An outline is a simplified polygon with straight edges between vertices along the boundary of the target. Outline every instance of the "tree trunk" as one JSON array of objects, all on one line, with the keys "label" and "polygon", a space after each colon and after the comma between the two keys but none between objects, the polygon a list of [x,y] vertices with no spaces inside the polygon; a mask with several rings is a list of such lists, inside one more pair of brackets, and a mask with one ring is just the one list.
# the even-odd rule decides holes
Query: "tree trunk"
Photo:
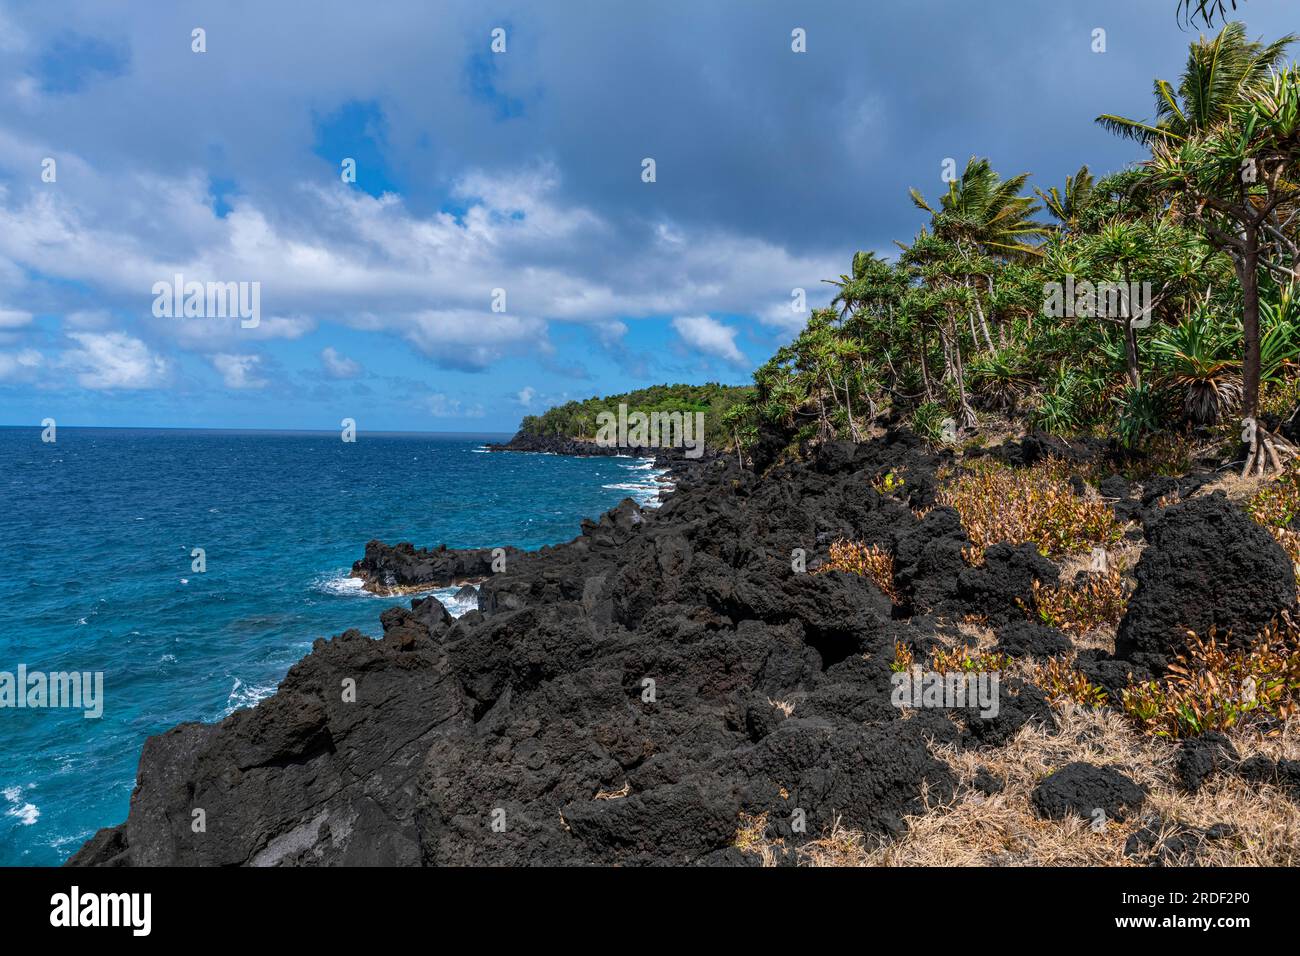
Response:
[{"label": "tree trunk", "polygon": [[849,380],[847,374],[844,381],[845,401],[845,406],[852,440],[856,443],[860,441],[860,434],[852,413],[850,387]]},{"label": "tree trunk", "polygon": [[1260,477],[1269,472],[1281,472],[1284,461],[1296,457],[1296,448],[1280,436],[1267,431],[1258,421],[1261,362],[1258,271],[1260,258],[1259,230],[1257,226],[1241,230],[1244,248],[1233,258],[1243,295],[1243,432],[1242,439],[1249,445],[1241,476],[1255,475]]},{"label": "tree trunk", "polygon": [[[990,352],[996,351],[995,349],[986,318],[979,296],[979,291],[977,287],[973,287],[975,302],[975,306],[984,340],[987,345]],[[966,281],[970,286],[969,276]]]},{"label": "tree trunk", "polygon": [[1141,383],[1136,341],[1136,331],[1133,324],[1133,316],[1125,316],[1124,325],[1125,345],[1128,377],[1130,386],[1135,389],[1139,388]]},{"label": "tree trunk", "polygon": [[921,338],[920,357],[921,370],[926,398],[927,402],[933,401],[933,392],[929,375],[926,356],[928,343],[924,330],[922,330]]},{"label": "tree trunk", "polygon": [[1261,368],[1261,345],[1260,338],[1258,268],[1259,255],[1257,230],[1249,230],[1244,234],[1247,246],[1242,255],[1234,257],[1234,262],[1237,266],[1237,275],[1243,295],[1243,417],[1255,419],[1258,411]]},{"label": "tree trunk", "polygon": [[955,361],[954,366],[958,388],[961,420],[960,427],[965,428],[973,428],[977,423],[977,418],[969,403],[964,383],[964,369],[959,340],[954,335],[953,348]]}]

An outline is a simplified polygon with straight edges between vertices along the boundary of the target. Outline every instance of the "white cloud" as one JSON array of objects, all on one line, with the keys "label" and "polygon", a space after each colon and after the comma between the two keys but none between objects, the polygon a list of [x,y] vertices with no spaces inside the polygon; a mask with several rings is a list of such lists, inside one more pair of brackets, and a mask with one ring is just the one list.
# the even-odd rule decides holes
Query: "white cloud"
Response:
[{"label": "white cloud", "polygon": [[763,325],[777,329],[789,337],[795,337],[806,325],[812,308],[797,313],[792,307],[794,300],[789,298],[783,301],[777,301],[754,313],[758,319]]},{"label": "white cloud", "polygon": [[674,317],[672,325],[687,347],[745,368],[751,363],[735,345],[736,330],[708,316]]},{"label": "white cloud", "polygon": [[65,328],[83,330],[101,330],[112,324],[112,315],[106,310],[85,310],[68,313],[62,321]]},{"label": "white cloud", "polygon": [[257,378],[254,374],[261,365],[261,357],[257,355],[220,353],[212,356],[211,360],[214,367],[222,377],[227,387],[234,389],[253,389],[262,388],[267,384],[266,380]]},{"label": "white cloud", "polygon": [[[834,259],[793,255],[781,246],[735,232],[664,223],[643,231],[561,198],[555,167],[536,164],[506,173],[470,172],[453,184],[452,195],[465,209],[458,217],[441,211],[418,215],[398,195],[371,196],[359,190],[307,183],[284,197],[286,209],[260,205],[256,195],[243,196],[224,219],[212,213],[206,177],[107,173],[68,153],[59,162],[76,171],[75,183],[58,190],[0,189],[0,263],[90,288],[107,309],[137,313],[153,341],[170,340],[179,348],[205,355],[243,353],[249,341],[298,338],[324,321],[396,335],[444,366],[479,370],[508,355],[549,352],[548,322],[559,321],[591,325],[597,341],[608,348],[624,336],[628,319],[700,312],[759,315],[765,322],[795,286],[811,289],[842,264]],[[264,316],[256,329],[242,329],[237,319],[155,319],[150,316],[153,284],[178,274],[195,281],[260,281]],[[40,156],[45,147],[0,130],[0,170],[11,165],[3,155]],[[492,289],[501,287],[508,293],[509,312],[490,312]],[[739,362],[736,351],[722,347],[729,360]]]},{"label": "white cloud", "polygon": [[0,329],[9,329],[21,327],[31,323],[33,317],[31,312],[18,310],[0,309]]},{"label": "white cloud", "polygon": [[43,363],[43,358],[40,353],[32,349],[24,349],[17,352],[0,352],[0,381],[29,381],[35,372]]},{"label": "white cloud", "polygon": [[326,347],[321,353],[321,360],[327,374],[333,379],[348,379],[356,377],[361,371],[361,366],[357,362],[338,353],[333,347]]},{"label": "white cloud", "polygon": [[79,384],[84,388],[109,390],[114,389],[140,389],[157,387],[165,382],[169,371],[168,361],[153,353],[141,340],[119,331],[106,333],[72,332],[68,336],[81,347],[67,350],[60,357],[60,365],[73,371]]},{"label": "white cloud", "polygon": [[443,418],[480,418],[484,416],[484,409],[477,403],[465,407],[460,400],[452,399],[442,393],[435,393],[428,396],[425,400],[424,405],[434,417]]},{"label": "white cloud", "polygon": [[530,406],[536,394],[535,389],[531,386],[526,386],[517,393],[516,400],[522,406],[526,407]]}]

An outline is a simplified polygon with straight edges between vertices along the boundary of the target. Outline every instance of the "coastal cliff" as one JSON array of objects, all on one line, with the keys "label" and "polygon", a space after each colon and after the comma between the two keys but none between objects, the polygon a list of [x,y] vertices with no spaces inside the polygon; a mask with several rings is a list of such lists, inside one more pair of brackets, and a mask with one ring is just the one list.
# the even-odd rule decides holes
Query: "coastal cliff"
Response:
[{"label": "coastal cliff", "polygon": [[[400,585],[482,578],[478,608],[454,620],[434,597],[383,612],[379,640],[355,630],[321,641],[287,675],[274,696],[217,724],[184,724],[145,742],[127,821],[98,833],[69,861],[73,865],[751,864],[760,860],[736,834],[747,826],[780,862],[798,862],[805,842],[845,827],[871,841],[894,841],[907,833],[907,817],[964,791],[952,754],[992,753],[1029,727],[1050,731],[1059,721],[1045,689],[1021,671],[1002,679],[994,715],[973,707],[900,709],[892,699],[900,652],[916,659],[965,641],[964,622],[981,620],[1005,657],[1032,660],[1074,650],[1070,636],[1027,616],[1038,589],[1059,584],[1063,568],[1030,544],[988,546],[977,564],[958,512],[937,503],[938,470],[954,461],[903,430],[866,444],[826,444],[807,462],[777,466],[761,477],[726,458],[675,464],[676,488],[656,510],[627,501],[583,526],[574,540],[534,552],[508,551],[501,571],[483,563],[490,550],[459,552],[370,543],[354,571],[366,579]],[[1281,549],[1220,494],[1196,494],[1198,481],[1172,482],[1147,495],[1116,476],[1110,483],[1114,513],[1133,517],[1132,536],[1147,537],[1117,656],[1093,650],[1079,652],[1078,665],[1095,683],[1112,688],[1160,674],[1189,627],[1249,628],[1296,603],[1291,564]],[[831,548],[844,539],[870,544],[891,557],[888,579],[831,569]],[[1041,799],[1048,808],[1086,803],[1115,781],[1084,763]],[[996,451],[1018,467],[1034,450],[1023,441]]]}]

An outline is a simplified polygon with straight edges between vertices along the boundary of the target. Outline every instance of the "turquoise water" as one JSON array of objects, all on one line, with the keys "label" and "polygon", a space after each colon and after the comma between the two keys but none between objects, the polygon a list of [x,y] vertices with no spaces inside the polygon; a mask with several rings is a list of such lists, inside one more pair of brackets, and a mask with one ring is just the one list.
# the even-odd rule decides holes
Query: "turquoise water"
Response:
[{"label": "turquoise water", "polygon": [[[96,829],[125,819],[142,741],[184,720],[218,720],[267,696],[314,639],[355,627],[377,635],[380,611],[401,601],[366,595],[345,575],[370,538],[455,547],[511,545],[531,549],[574,538],[582,518],[597,516],[625,497],[654,500],[651,463],[628,459],[583,459],[480,451],[487,435],[361,435],[345,444],[337,434],[59,428],[55,444],[42,443],[39,428],[0,428],[0,671],[103,671],[105,706],[101,720],[70,710],[0,708],[0,865],[50,865],[62,862]],[[206,572],[192,571],[193,548],[206,550]],[[449,590],[437,593],[455,611]]]}]

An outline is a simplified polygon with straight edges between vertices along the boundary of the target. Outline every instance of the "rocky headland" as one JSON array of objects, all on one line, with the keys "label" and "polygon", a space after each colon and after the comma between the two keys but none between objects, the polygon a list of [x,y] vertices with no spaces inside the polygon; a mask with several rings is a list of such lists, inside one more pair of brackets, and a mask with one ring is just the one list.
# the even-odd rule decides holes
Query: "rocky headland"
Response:
[{"label": "rocky headland", "polygon": [[[315,644],[268,699],[217,724],[186,723],[145,742],[127,821],[98,833],[69,861],[74,865],[752,864],[760,860],[736,834],[745,829],[783,862],[798,862],[802,843],[847,828],[878,845],[904,837],[909,816],[964,791],[958,758],[992,755],[1028,727],[1051,732],[1060,718],[1043,686],[1021,673],[1003,678],[996,717],[972,709],[900,709],[891,702],[891,680],[901,653],[917,659],[967,640],[963,628],[977,620],[992,636],[991,652],[1027,662],[1078,651],[1078,668],[1102,688],[1163,674],[1191,631],[1250,634],[1297,602],[1292,563],[1280,546],[1220,493],[1197,491],[1204,478],[1161,491],[1111,477],[1105,499],[1143,550],[1113,652],[1075,647],[1073,636],[1027,614],[1039,588],[1061,584],[1065,568],[1031,544],[992,543],[975,563],[959,513],[936,503],[941,470],[954,456],[898,429],[866,444],[826,444],[806,461],[772,466],[761,476],[728,458],[670,461],[677,487],[656,510],[627,501],[582,527],[574,540],[532,552],[509,549],[495,571],[492,548],[463,551],[370,541],[353,571],[377,591],[481,581],[477,608],[454,620],[434,597],[384,611],[378,640],[354,629]],[[1032,800],[1044,820],[1104,807],[1118,819],[1139,814],[1146,791],[1112,768],[1097,768],[1095,755],[1042,780]],[[843,539],[865,543],[890,558],[889,580],[827,568],[831,547]],[[1032,436],[990,452],[1017,467],[1062,450]],[[1187,748],[1188,772],[1205,776],[1238,766],[1215,750]],[[990,795],[1003,785],[985,774],[974,779]],[[1097,495],[1080,477],[1078,493]]]}]

